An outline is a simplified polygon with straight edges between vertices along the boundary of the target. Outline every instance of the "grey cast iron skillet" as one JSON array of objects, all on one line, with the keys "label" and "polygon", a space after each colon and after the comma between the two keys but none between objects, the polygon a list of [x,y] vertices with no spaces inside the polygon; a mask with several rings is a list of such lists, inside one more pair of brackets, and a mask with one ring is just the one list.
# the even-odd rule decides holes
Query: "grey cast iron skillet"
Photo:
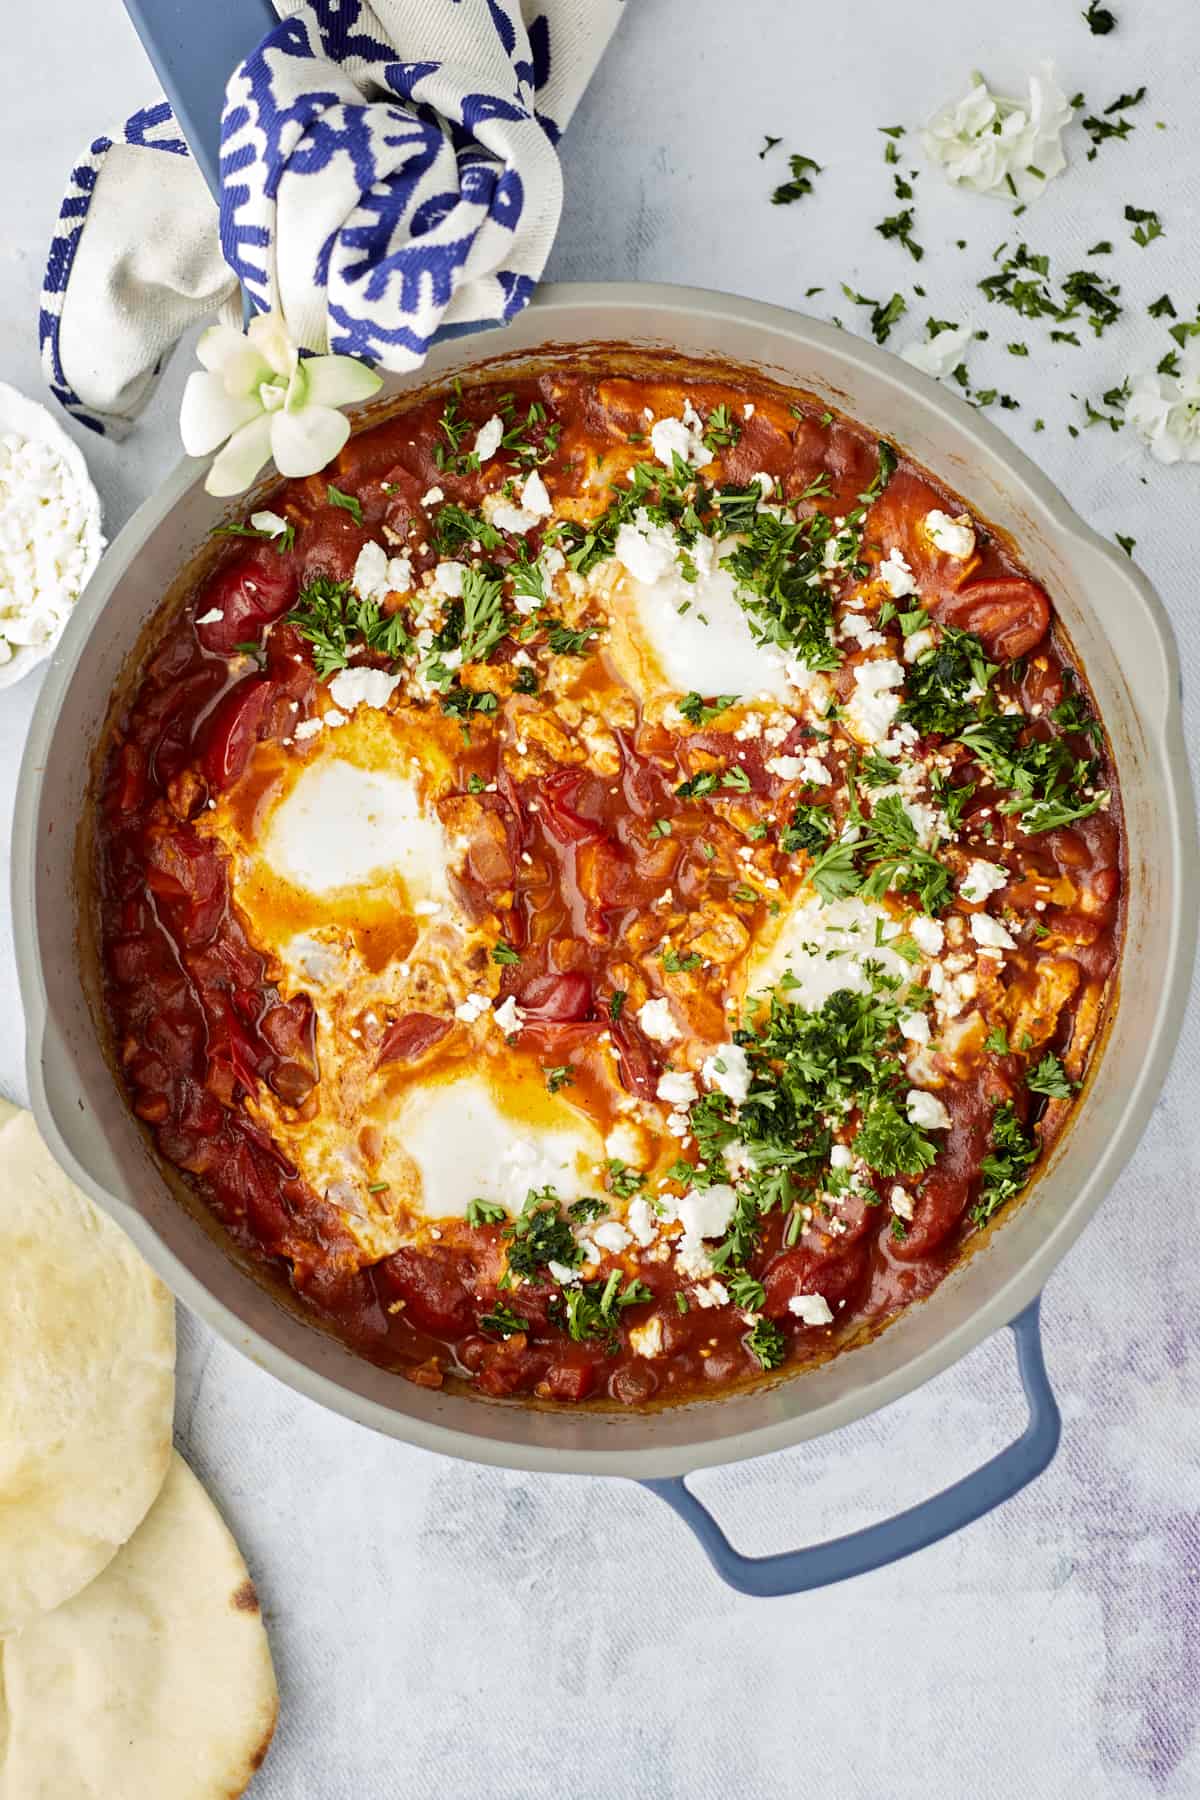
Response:
[{"label": "grey cast iron skillet", "polygon": [[[72,849],[87,797],[83,769],[113,681],[168,578],[221,516],[192,464],[143,505],[110,550],[49,667],[21,773],[14,845],[14,916],[22,993],[29,1025],[29,1082],[40,1125],[63,1165],[127,1230],[179,1295],[233,1343],[301,1391],[368,1425],[445,1453],[543,1471],[624,1474],[643,1480],[692,1527],[721,1577],[744,1592],[766,1596],[810,1589],[883,1565],[959,1529],[1014,1494],[1047,1467],[1059,1439],[1059,1415],[1042,1360],[1037,1294],[1129,1156],[1148,1118],[1179,1033],[1193,950],[1197,842],[1179,713],[1177,653],[1162,605],[1139,572],[1076,519],[1046,477],[966,404],[874,347],[777,308],[685,289],[600,285],[542,290],[535,304],[487,347],[549,359],[574,343],[617,341],[723,358],[814,390],[894,439],[966,495],[985,517],[1013,533],[1033,571],[1047,584],[1091,680],[1118,758],[1130,856],[1128,921],[1116,1028],[1068,1130],[1031,1195],[983,1249],[873,1343],[776,1388],[645,1417],[565,1417],[435,1395],[381,1375],[272,1305],[166,1195],[105,1065],[69,945],[77,925]],[[763,1559],[741,1556],[682,1480],[689,1470],[798,1443],[876,1410],[940,1371],[1006,1321],[1013,1330],[1030,1419],[1017,1441],[966,1478],[903,1514],[829,1543]],[[176,35],[195,11],[157,0],[140,0],[139,30],[152,41],[181,121],[210,118],[228,66],[263,30],[260,0],[208,10],[237,20],[206,65],[203,44],[179,60],[180,40],[155,39],[164,9]],[[425,379],[479,365],[469,346],[457,341],[434,350]]]}]

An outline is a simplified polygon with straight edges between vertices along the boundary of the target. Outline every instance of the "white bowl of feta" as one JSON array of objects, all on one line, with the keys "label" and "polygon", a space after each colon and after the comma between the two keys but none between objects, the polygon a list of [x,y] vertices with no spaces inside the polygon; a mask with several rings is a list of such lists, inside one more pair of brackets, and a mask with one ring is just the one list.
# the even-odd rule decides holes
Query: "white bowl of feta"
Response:
[{"label": "white bowl of feta", "polygon": [[0,382],[0,690],[15,684],[52,653],[74,606],[94,572],[103,549],[100,501],[80,451],[45,406]]}]

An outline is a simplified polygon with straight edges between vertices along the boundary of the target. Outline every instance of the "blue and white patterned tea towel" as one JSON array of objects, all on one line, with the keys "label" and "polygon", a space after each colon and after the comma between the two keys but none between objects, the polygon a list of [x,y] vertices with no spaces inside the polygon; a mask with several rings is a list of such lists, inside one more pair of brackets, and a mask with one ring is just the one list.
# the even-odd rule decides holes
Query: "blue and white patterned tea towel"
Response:
[{"label": "blue and white patterned tea towel", "polygon": [[524,307],[546,262],[561,211],[561,174],[555,145],[620,17],[624,0],[274,0],[280,21],[230,78],[222,124],[222,197],[219,216],[165,101],[135,114],[118,133],[97,139],[72,171],[46,270],[39,322],[44,373],[56,397],[82,424],[119,435],[144,406],[168,352],[187,328],[221,307],[237,307],[239,281],[260,307],[281,309],[292,339],[313,351],[351,353],[395,371],[419,365],[438,326],[500,323]]}]

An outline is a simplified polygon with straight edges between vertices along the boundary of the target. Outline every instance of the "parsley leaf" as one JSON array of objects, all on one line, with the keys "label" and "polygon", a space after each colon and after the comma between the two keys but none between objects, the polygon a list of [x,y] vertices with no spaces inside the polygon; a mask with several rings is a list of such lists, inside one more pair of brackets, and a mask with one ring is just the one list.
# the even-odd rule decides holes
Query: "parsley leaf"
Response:
[{"label": "parsley leaf", "polygon": [[822,166],[811,158],[798,154],[789,155],[790,180],[776,187],[771,195],[771,204],[780,205],[791,204],[813,192],[812,174],[822,173]]},{"label": "parsley leaf", "polygon": [[758,1320],[743,1341],[746,1347],[757,1360],[763,1370],[771,1370],[782,1365],[786,1361],[788,1346],[787,1339],[781,1328],[771,1320],[763,1318]]},{"label": "parsley leaf", "polygon": [[330,505],[347,511],[358,525],[363,525],[363,515],[361,505],[357,497],[343,492],[330,483],[327,487],[327,501]]},{"label": "parsley leaf", "polygon": [[1026,1084],[1030,1091],[1052,1098],[1068,1098],[1073,1091],[1073,1087],[1059,1059],[1051,1054],[1046,1054],[1026,1076]]}]

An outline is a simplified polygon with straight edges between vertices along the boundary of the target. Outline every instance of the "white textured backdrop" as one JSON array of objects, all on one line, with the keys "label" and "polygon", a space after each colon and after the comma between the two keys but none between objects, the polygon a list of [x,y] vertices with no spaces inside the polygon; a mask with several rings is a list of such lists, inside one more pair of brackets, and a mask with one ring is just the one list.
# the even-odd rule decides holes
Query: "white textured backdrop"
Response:
[{"label": "white textured backdrop", "polygon": [[[1184,1048],[1134,1163],[1046,1291],[1047,1352],[1066,1416],[1061,1455],[1035,1488],[967,1533],[891,1570],[807,1599],[752,1603],[723,1590],[678,1522],[657,1501],[624,1483],[526,1477],[454,1464],[376,1438],[291,1395],[185,1317],[181,1336],[179,1442],[234,1524],[261,1589],[280,1675],[283,1709],[276,1745],[253,1791],[264,1800],[603,1800],[823,1794],[839,1800],[1190,1798],[1200,1792],[1200,1278],[1195,1263],[1200,1017],[1194,1006]],[[1109,0],[1119,31],[1091,37],[1075,0],[1011,0],[1003,9],[924,0],[919,9],[863,0],[824,10],[786,0],[630,0],[628,18],[565,143],[568,203],[551,273],[560,278],[659,278],[727,288],[859,322],[838,286],[910,299],[896,347],[931,313],[991,331],[970,361],[975,384],[1012,391],[1022,410],[995,414],[1102,531],[1128,534],[1174,615],[1188,667],[1193,738],[1200,664],[1195,568],[1200,469],[1160,470],[1123,434],[1065,431],[1093,398],[1171,346],[1144,307],[1166,290],[1183,316],[1200,302],[1196,96],[1200,22],[1193,0]],[[696,1480],[746,1549],[763,1551],[856,1527],[961,1475],[1014,1432],[1021,1418],[1009,1345],[998,1339],[894,1409],[818,1445]],[[152,94],[152,80],[116,0],[41,0],[37,41],[11,39],[0,78],[0,152],[7,228],[0,256],[0,377],[38,392],[34,302],[62,175],[84,139]],[[916,182],[920,267],[871,228],[896,207],[877,127],[915,123],[978,67],[1009,88],[1045,54],[1094,110],[1146,82],[1134,133],[1087,164],[1078,127],[1068,135],[1073,168],[1019,221],[1004,204],[949,192],[930,171]],[[1045,354],[1045,329],[987,304],[974,288],[996,244],[1023,236],[1064,274],[1099,237],[1118,247],[1100,266],[1123,286],[1127,317],[1099,342]],[[114,531],[175,452],[176,366],[138,434],[118,449],[83,438]],[[0,696],[0,811],[5,856],[15,770],[37,680]],[[0,1089],[25,1094],[8,929],[0,934]],[[790,148],[826,165],[813,197],[786,209],[765,200]],[[1166,235],[1144,250],[1130,243],[1124,204],[1158,209]],[[764,165],[756,157],[765,132],[786,140]],[[43,58],[57,45],[53,89]]]}]

